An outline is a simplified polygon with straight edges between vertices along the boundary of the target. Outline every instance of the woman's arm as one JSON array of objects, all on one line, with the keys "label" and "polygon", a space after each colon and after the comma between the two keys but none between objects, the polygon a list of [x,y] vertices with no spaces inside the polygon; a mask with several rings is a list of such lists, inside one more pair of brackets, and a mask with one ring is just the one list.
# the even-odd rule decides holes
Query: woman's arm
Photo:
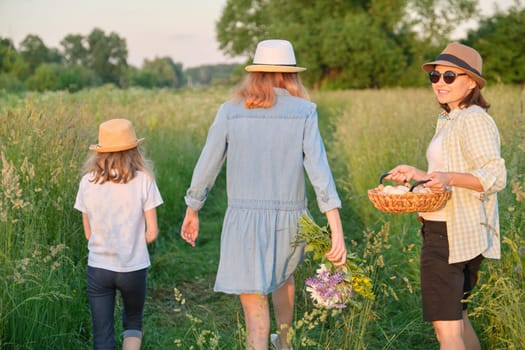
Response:
[{"label": "woman's arm", "polygon": [[412,180],[416,181],[427,180],[431,180],[423,185],[434,192],[444,192],[448,186],[461,187],[480,192],[484,190],[478,178],[469,173],[447,172],[434,172],[429,174],[412,166],[406,165],[399,165],[389,171],[390,175],[385,178],[390,179],[399,183],[403,183]]},{"label": "woman's arm", "polygon": [[466,188],[475,191],[482,192],[483,188],[478,178],[473,175],[468,173],[448,172],[434,172],[430,174],[431,181],[425,184],[425,187],[430,188],[434,192],[441,192],[445,191],[446,187],[450,186]]},{"label": "woman's arm", "polygon": [[336,266],[341,266],[346,263],[347,253],[344,238],[343,230],[338,207],[330,210],[325,213],[330,227],[331,233],[332,246],[330,251],[326,253],[326,257]]}]

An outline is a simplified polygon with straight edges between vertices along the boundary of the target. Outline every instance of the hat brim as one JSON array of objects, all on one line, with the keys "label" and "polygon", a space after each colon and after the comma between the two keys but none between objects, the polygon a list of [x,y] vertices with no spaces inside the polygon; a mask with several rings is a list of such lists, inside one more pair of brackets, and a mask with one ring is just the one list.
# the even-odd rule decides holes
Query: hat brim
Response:
[{"label": "hat brim", "polygon": [[245,67],[245,70],[249,72],[273,72],[292,73],[304,71],[307,69],[303,67],[294,66],[276,65],[253,64]]},{"label": "hat brim", "polygon": [[100,153],[105,153],[123,151],[131,149],[136,147],[145,140],[142,138],[130,144],[122,145],[107,146],[105,147],[98,144],[91,145],[89,146],[89,150],[94,151]]},{"label": "hat brim", "polygon": [[439,65],[453,67],[461,69],[464,72],[470,77],[478,84],[480,88],[483,88],[486,84],[486,80],[484,79],[480,76],[458,65],[457,65],[445,60],[437,60],[435,61],[429,62],[422,65],[422,69],[427,73],[433,70],[436,65]]}]

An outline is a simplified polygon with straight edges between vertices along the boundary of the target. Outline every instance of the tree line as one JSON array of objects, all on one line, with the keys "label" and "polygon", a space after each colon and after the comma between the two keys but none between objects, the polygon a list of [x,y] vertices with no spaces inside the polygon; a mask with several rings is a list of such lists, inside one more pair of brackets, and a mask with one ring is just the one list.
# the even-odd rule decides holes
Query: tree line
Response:
[{"label": "tree line", "polygon": [[74,92],[84,88],[110,84],[123,88],[134,86],[140,86],[146,88],[180,88],[190,85],[207,85],[227,80],[237,64],[207,65],[183,70],[182,64],[174,62],[171,57],[160,57],[152,59],[145,59],[140,69],[126,63],[128,52],[125,39],[113,32],[108,34],[96,27],[86,36],[71,33],[60,41],[61,49],[47,47],[41,38],[35,34],[29,34],[21,42],[17,51],[11,39],[0,37],[0,90],[15,91],[34,90],[38,91],[53,90],[67,90]]},{"label": "tree line", "polygon": [[297,61],[308,69],[302,76],[311,86],[323,89],[378,88],[393,86],[415,86],[428,83],[420,68],[423,62],[434,59],[449,42],[456,29],[462,24],[472,21],[479,23],[478,29],[468,31],[465,38],[459,41],[477,49],[484,59],[484,74],[487,80],[513,84],[523,84],[525,80],[525,11],[519,0],[514,0],[514,4],[505,11],[497,9],[491,17],[483,17],[478,0],[348,0],[344,1],[322,0],[228,0],[216,27],[219,46],[226,54],[252,56],[258,41],[268,38],[286,38],[294,44]]},{"label": "tree line", "polygon": [[[497,10],[491,17],[483,17],[477,0],[348,0],[344,1],[322,0],[227,0],[216,26],[216,36],[221,50],[232,57],[253,55],[257,42],[269,38],[282,38],[290,40],[294,45],[297,61],[309,69],[301,75],[306,84],[315,89],[381,88],[395,86],[416,86],[427,84],[420,68],[422,63],[435,57],[451,39],[454,30],[462,23],[475,20],[479,25],[476,29],[468,31],[460,42],[475,47],[484,58],[484,76],[488,81],[515,84],[525,84],[525,10],[518,0],[506,11]],[[170,57],[145,59],[140,69],[127,63],[128,52],[125,39],[113,32],[108,34],[96,27],[88,35],[70,34],[63,38],[60,49],[47,47],[37,34],[27,35],[17,48],[9,38],[0,38],[0,91],[49,90],[68,90],[73,91],[109,83],[122,88],[133,86],[148,88],[183,88],[189,86],[236,82],[242,72],[242,65],[234,64],[211,65],[185,69]]]}]

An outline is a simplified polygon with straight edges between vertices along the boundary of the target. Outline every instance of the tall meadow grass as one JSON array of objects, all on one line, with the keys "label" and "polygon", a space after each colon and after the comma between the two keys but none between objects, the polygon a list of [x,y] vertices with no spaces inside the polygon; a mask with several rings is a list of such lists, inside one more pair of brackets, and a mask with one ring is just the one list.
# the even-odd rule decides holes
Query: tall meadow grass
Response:
[{"label": "tall meadow grass", "polygon": [[[152,258],[145,316],[143,349],[175,348],[186,349],[242,349],[245,335],[241,308],[237,298],[212,291],[219,250],[220,232],[225,203],[224,171],[220,176],[201,214],[201,233],[195,249],[181,242],[179,231],[185,208],[183,197],[210,124],[220,103],[230,97],[230,91],[224,88],[180,91],[131,89],[127,91],[104,87],[71,94],[63,92],[0,96],[0,345],[0,349],[91,349],[91,327],[85,287],[87,252],[80,214],[72,209],[83,162],[89,145],[96,142],[99,122],[112,118],[127,118],[132,121],[139,137],[145,137],[145,155],[153,161],[158,184],[165,202],[158,210],[160,238],[149,247]],[[375,301],[356,300],[356,305],[337,312],[315,309],[303,286],[304,280],[314,274],[317,267],[307,260],[296,273],[297,297],[293,343],[296,349],[426,349],[438,347],[431,326],[422,322],[419,297],[419,234],[415,214],[385,214],[374,209],[365,194],[368,189],[376,186],[380,175],[401,162],[425,168],[425,148],[432,134],[439,109],[430,89],[391,89],[312,93],[312,100],[318,104],[320,125],[343,204],[342,214],[349,250],[358,254],[374,284]],[[524,93],[517,87],[493,86],[483,92],[493,105],[489,111],[500,128],[503,155],[508,169],[508,187],[499,195],[502,232],[502,260],[485,261],[470,309],[471,317],[485,349],[525,349],[525,265],[525,156]],[[326,222],[311,199],[309,208],[320,225]]]}]

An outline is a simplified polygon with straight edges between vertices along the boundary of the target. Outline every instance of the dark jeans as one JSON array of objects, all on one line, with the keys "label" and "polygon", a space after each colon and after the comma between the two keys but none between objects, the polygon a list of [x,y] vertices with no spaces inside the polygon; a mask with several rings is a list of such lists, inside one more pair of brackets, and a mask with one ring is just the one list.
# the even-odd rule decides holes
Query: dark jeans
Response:
[{"label": "dark jeans", "polygon": [[116,291],[119,290],[123,300],[123,312],[122,319],[124,331],[124,337],[129,336],[142,337],[142,326],[143,312],[146,294],[147,269],[130,272],[116,272],[88,266],[87,273],[87,293],[92,317],[94,346],[94,350],[111,350],[115,349],[114,315]]}]

